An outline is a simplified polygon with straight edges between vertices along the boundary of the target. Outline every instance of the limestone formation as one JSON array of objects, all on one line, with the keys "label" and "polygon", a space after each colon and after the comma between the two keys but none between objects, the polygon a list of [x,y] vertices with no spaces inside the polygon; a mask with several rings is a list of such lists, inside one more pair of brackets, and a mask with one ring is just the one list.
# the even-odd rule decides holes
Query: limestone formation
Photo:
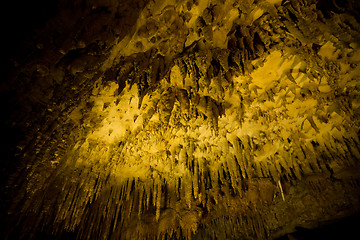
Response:
[{"label": "limestone formation", "polygon": [[360,31],[359,4],[355,1],[287,0],[165,0],[101,1],[59,0],[51,16],[42,20],[42,25],[29,28],[24,41],[16,42],[20,52],[7,54],[11,63],[0,89],[5,112],[3,134],[7,141],[2,168],[2,239],[272,239],[294,232],[296,227],[314,228],[325,222],[360,213],[360,142],[359,138],[360,128]]}]

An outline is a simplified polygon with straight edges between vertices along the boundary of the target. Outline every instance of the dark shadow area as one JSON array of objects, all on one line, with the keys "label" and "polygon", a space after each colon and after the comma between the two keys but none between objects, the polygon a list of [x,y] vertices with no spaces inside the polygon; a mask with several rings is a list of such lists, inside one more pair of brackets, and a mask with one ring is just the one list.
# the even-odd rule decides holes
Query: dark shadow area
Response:
[{"label": "dark shadow area", "polygon": [[24,47],[31,36],[36,29],[42,29],[50,18],[54,17],[58,11],[58,0],[37,0],[33,1],[20,0],[16,1],[4,1],[2,8],[2,14],[4,19],[2,19],[3,29],[2,38],[4,45],[5,55],[3,55],[6,64],[4,69],[6,69],[13,66],[12,65],[9,58],[17,55],[25,51]]},{"label": "dark shadow area", "polygon": [[320,227],[312,229],[300,227],[296,228],[296,232],[277,238],[277,240],[302,240],[335,239],[360,239],[360,234],[359,230],[360,224],[360,215],[356,215],[348,217],[329,223],[323,223]]}]

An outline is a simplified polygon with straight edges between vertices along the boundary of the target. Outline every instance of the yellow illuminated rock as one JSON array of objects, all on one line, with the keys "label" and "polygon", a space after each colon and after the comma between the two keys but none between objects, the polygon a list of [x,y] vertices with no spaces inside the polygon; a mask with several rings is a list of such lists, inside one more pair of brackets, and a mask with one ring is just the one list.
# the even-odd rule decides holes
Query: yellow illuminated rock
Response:
[{"label": "yellow illuminated rock", "polygon": [[272,239],[293,233],[297,228],[315,228],[325,223],[360,213],[359,129],[360,87],[359,4],[351,1],[341,4],[335,1],[325,7],[324,1],[232,0],[77,1],[59,0],[55,13],[27,37],[32,41],[40,41],[29,54],[10,55],[13,62],[8,78],[1,87],[2,94],[12,106],[4,128],[17,129],[22,133],[9,146],[1,188],[4,189],[3,239]]}]

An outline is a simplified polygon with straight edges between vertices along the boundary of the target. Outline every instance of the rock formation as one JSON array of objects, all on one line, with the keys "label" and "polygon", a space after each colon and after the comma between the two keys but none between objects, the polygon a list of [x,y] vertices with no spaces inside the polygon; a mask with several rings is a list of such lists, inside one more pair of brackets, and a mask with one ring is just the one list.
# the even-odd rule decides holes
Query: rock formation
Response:
[{"label": "rock formation", "polygon": [[314,228],[325,222],[360,213],[359,125],[360,107],[360,28],[359,5],[358,1],[293,0],[186,0],[87,0],[58,0],[45,17],[27,27],[27,32],[14,34],[19,39],[11,45],[5,79],[1,84],[1,100],[5,114],[2,130],[7,141],[1,171],[3,239],[189,239],[272,239],[295,231],[295,227]]}]

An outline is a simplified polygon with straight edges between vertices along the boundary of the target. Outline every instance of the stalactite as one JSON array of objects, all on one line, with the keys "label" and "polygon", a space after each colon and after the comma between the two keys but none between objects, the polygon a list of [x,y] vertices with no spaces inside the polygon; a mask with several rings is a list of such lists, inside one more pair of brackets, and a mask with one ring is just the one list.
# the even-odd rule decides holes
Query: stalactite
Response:
[{"label": "stalactite", "polygon": [[[64,55],[56,65],[56,80],[61,82],[54,94],[64,97],[38,115],[30,113],[25,118],[38,130],[30,131],[34,136],[19,146],[25,165],[16,183],[20,189],[13,210],[19,208],[19,226],[24,223],[24,236],[47,226],[57,233],[64,231],[76,232],[79,239],[166,239],[170,238],[201,239],[267,239],[284,225],[306,212],[319,214],[320,209],[332,209],[325,214],[338,210],[335,197],[326,202],[326,196],[338,191],[340,196],[347,196],[358,187],[358,175],[345,176],[349,168],[356,168],[360,154],[358,134],[358,85],[356,78],[359,50],[355,40],[358,36],[358,22],[347,13],[334,13],[325,21],[321,21],[321,10],[310,1],[261,1],[257,2],[221,1],[209,6],[208,1],[168,2],[144,2],[144,7],[133,26],[132,33],[111,43],[98,40],[91,42],[108,53],[101,57],[96,53],[86,53],[88,46],[64,51]],[[305,206],[296,194],[304,190],[304,199],[318,199],[319,207]],[[22,73],[36,76],[54,71],[37,66],[36,73]],[[35,96],[36,102],[47,105],[47,96]],[[65,102],[73,92],[76,96],[70,104]],[[118,14],[109,7],[109,18]],[[284,214],[286,208],[294,209],[292,214]],[[341,186],[351,180],[347,189]],[[20,115],[13,119],[21,123]]]}]

